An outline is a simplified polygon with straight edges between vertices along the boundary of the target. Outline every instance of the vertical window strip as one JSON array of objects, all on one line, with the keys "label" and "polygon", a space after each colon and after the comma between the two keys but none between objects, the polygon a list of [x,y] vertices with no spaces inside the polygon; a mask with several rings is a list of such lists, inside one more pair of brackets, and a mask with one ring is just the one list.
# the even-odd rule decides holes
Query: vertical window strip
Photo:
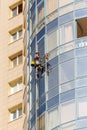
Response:
[{"label": "vertical window strip", "polygon": [[38,8],[38,21],[40,21],[44,16],[44,3],[41,3],[39,7]]}]

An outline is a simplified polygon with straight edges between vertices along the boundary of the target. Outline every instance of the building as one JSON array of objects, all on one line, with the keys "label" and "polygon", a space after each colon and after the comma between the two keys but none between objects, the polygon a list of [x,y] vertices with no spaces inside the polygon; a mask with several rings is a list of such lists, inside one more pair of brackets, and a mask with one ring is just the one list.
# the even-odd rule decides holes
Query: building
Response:
[{"label": "building", "polygon": [[9,1],[0,0],[0,57],[0,114],[0,129],[3,130],[67,130],[87,130],[87,80],[87,42],[87,0],[7,0]]},{"label": "building", "polygon": [[[29,65],[29,103],[29,112],[30,110],[29,119],[29,130],[87,130],[87,0],[30,0],[29,3],[28,17],[29,27],[28,53],[29,59],[28,65]],[[36,63],[36,52],[38,52],[38,56],[40,53],[40,58],[43,60],[38,63],[40,67],[43,66],[45,71],[38,70],[38,66]],[[48,59],[45,58],[46,54],[48,54]],[[49,63],[50,67],[47,67],[47,63]],[[39,72],[39,77],[38,75]]]},{"label": "building", "polygon": [[[27,76],[25,76],[26,71],[27,69],[26,64],[27,66],[26,59],[26,51],[25,53],[26,48],[25,44],[26,40],[25,34],[26,36],[26,31],[25,31],[27,26],[26,21],[27,17],[26,16],[26,9],[27,11],[26,1],[22,0],[0,0],[0,129],[3,130],[27,130],[27,124],[26,126],[27,121],[26,112],[27,111],[26,104],[27,97],[26,81]],[[23,39],[24,37],[24,41]]]}]

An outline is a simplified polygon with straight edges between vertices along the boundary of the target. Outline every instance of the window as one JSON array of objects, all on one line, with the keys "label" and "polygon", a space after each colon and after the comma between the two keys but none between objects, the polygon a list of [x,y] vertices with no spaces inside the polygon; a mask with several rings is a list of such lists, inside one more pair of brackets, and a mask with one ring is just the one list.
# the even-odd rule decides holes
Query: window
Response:
[{"label": "window", "polygon": [[78,106],[79,110],[78,109],[79,117],[82,117],[87,116],[87,97],[82,97],[84,98],[79,98]]},{"label": "window", "polygon": [[76,24],[77,22],[77,38],[78,38],[82,37],[87,36],[87,25],[86,27],[87,22],[87,18],[80,18],[82,19],[77,19]]},{"label": "window", "polygon": [[60,63],[59,70],[60,70],[59,75],[60,84],[62,84],[66,82],[70,81],[74,79],[74,60],[70,60],[66,62],[65,62],[61,64]]},{"label": "window", "polygon": [[74,1],[72,0],[67,1],[69,0],[67,0],[65,3],[65,0],[59,0],[59,7],[60,7],[70,4],[72,2]]},{"label": "window", "polygon": [[47,0],[47,14],[49,14],[56,10],[58,7],[58,0],[53,1],[55,0]]},{"label": "window", "polygon": [[74,82],[75,81],[70,81],[72,82],[65,83],[60,86],[60,92],[62,93],[69,90],[74,89],[74,85],[75,87]]},{"label": "window", "polygon": [[22,30],[19,30],[18,33],[18,34],[19,39],[22,35]]},{"label": "window", "polygon": [[77,10],[85,8],[87,8],[87,0],[81,0],[83,1],[79,0],[78,1],[76,0],[75,3],[75,9]]},{"label": "window", "polygon": [[35,26],[35,21],[36,17],[35,13],[35,9],[34,8],[32,12],[31,10],[31,23],[30,21],[31,25],[31,34],[33,30],[34,30]]},{"label": "window", "polygon": [[22,57],[21,53],[18,57],[18,64],[21,64],[22,62]]},{"label": "window", "polygon": [[76,130],[76,127],[75,122],[70,122],[68,123],[67,123],[61,126],[62,130]]},{"label": "window", "polygon": [[23,53],[19,54],[15,56],[14,55],[11,59],[10,57],[11,67],[12,68],[13,68],[21,64],[23,60],[23,58],[22,54]]},{"label": "window", "polygon": [[19,5],[18,6],[18,14],[22,12],[22,4],[21,4]]},{"label": "window", "polygon": [[58,116],[59,118],[58,108],[55,108],[53,109],[52,110],[48,112],[48,130],[52,130],[54,127],[58,126],[59,122]]},{"label": "window", "polygon": [[12,41],[15,41],[17,38],[17,33],[13,33],[12,36]]},{"label": "window", "polygon": [[38,21],[42,20],[42,19],[44,16],[44,3],[41,3],[38,8]]},{"label": "window", "polygon": [[22,11],[22,4],[20,4],[14,7],[11,7],[12,17],[13,17],[21,13]]},{"label": "window", "polygon": [[[73,14],[71,11],[73,11],[73,3],[69,4],[59,9],[59,16],[64,16],[64,13],[65,15],[69,13],[69,12]],[[73,20],[73,15],[72,18]],[[68,0],[67,2],[69,2]],[[66,3],[65,1],[64,3]],[[69,20],[68,18],[67,20]],[[62,22],[63,22],[63,21],[62,20]]]},{"label": "window", "polygon": [[77,79],[76,81],[76,85],[77,89],[79,87],[87,86],[87,77],[82,76],[84,77],[83,78]]},{"label": "window", "polygon": [[[37,122],[38,130],[45,130],[45,116],[44,115],[40,117]],[[34,130],[36,129],[31,129]]]},{"label": "window", "polygon": [[[87,87],[84,86],[84,82],[83,84],[83,87],[82,88],[78,88],[76,92],[78,94],[76,94],[79,98],[84,97],[86,97],[87,95]],[[86,82],[87,82],[87,81],[86,80]],[[79,85],[79,87],[80,87],[80,86]]]},{"label": "window", "polygon": [[69,42],[73,40],[73,36],[74,32],[73,27],[73,23],[71,22],[72,23],[68,23],[62,26],[61,25],[60,32],[60,43],[63,44]]},{"label": "window", "polygon": [[57,46],[57,30],[56,29],[51,32],[47,34],[47,52],[48,52],[56,48]]},{"label": "window", "polygon": [[84,76],[86,76],[87,74],[87,57],[80,57],[82,58],[77,58],[77,67],[76,65],[77,73],[77,77]]},{"label": "window", "polygon": [[[49,60],[49,65],[50,63],[51,67],[53,67],[55,68],[51,68],[51,70],[49,74],[48,81],[48,90],[52,90],[50,89],[54,90],[52,89],[54,88],[59,84],[58,79],[59,75],[58,77],[58,66],[54,67],[53,65],[56,64],[57,66],[58,62],[58,57],[55,58],[50,61]],[[54,63],[55,64],[51,65],[52,63],[53,61]],[[52,96],[53,92],[52,94],[49,96]],[[54,78],[53,79],[53,77],[54,77]],[[57,92],[58,92],[58,91],[57,90]],[[48,92],[48,94],[49,94],[49,93]]]},{"label": "window", "polygon": [[10,32],[11,38],[11,42],[13,42],[21,38],[22,36],[22,29],[21,28],[17,30],[12,32],[11,34]]},{"label": "window", "polygon": [[[61,104],[61,123],[68,122],[75,119],[75,102],[73,101],[69,101],[71,102],[67,102],[63,104]],[[67,116],[68,115],[70,116]]]},{"label": "window", "polygon": [[15,107],[9,110],[10,116],[10,121],[12,121],[19,118],[21,115],[22,117],[22,106],[21,105],[17,107]]},{"label": "window", "polygon": [[13,17],[17,15],[17,7],[16,7],[12,9],[12,15]]},{"label": "window", "polygon": [[22,114],[22,108],[19,108],[18,111],[18,116],[19,118]]},{"label": "window", "polygon": [[13,94],[21,90],[22,90],[22,79],[19,79],[14,81],[8,84],[10,84],[10,94]]},{"label": "window", "polygon": [[16,117],[16,110],[12,112],[11,113],[11,119],[15,119]]}]

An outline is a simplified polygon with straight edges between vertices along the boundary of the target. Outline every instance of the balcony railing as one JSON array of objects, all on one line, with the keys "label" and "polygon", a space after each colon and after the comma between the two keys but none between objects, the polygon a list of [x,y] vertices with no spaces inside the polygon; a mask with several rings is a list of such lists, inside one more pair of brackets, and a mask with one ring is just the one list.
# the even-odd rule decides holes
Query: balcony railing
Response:
[{"label": "balcony railing", "polygon": [[87,47],[87,35],[86,37],[82,37],[75,40],[75,48],[80,48]]}]

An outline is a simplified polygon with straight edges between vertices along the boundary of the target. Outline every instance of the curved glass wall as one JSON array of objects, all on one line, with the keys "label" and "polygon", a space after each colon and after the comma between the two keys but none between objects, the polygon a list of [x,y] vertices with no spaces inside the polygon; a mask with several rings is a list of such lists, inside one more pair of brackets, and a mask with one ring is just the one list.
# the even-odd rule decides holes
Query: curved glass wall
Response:
[{"label": "curved glass wall", "polygon": [[[29,28],[30,33],[29,46],[29,51],[30,49],[29,56],[32,62],[36,52],[39,52],[41,57],[44,57],[47,52],[49,54],[49,58],[48,63],[50,64],[49,71],[49,76],[46,71],[45,71],[38,80],[37,75],[37,71],[33,66],[33,69],[30,65],[30,90],[29,88],[30,100],[29,98],[30,105],[29,130],[86,130],[87,128],[87,72],[87,23],[87,0],[66,0],[66,4],[64,0],[31,0],[29,3],[29,13],[30,17],[29,22],[30,23]],[[42,64],[46,66],[46,60],[44,59]]]}]

